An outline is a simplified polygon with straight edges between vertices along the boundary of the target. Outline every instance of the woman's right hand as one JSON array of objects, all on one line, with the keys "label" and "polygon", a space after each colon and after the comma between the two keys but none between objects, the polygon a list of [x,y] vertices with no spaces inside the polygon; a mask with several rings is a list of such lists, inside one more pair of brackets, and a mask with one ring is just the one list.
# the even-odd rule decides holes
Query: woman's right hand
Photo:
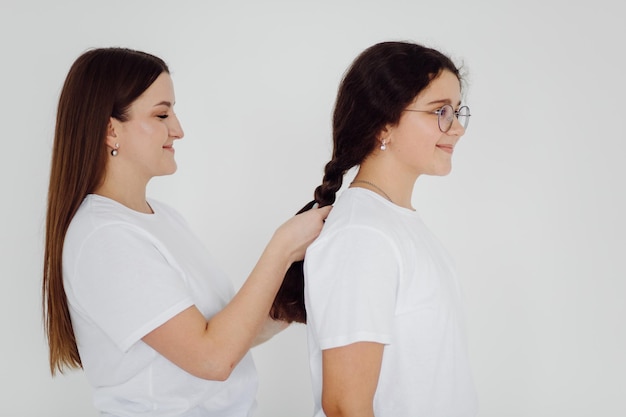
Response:
[{"label": "woman's right hand", "polygon": [[303,259],[307,247],[316,239],[320,232],[325,220],[333,207],[331,206],[327,206],[320,208],[314,208],[293,217],[279,227],[274,234],[270,244],[275,244],[280,246],[285,253],[289,254],[290,264]]}]

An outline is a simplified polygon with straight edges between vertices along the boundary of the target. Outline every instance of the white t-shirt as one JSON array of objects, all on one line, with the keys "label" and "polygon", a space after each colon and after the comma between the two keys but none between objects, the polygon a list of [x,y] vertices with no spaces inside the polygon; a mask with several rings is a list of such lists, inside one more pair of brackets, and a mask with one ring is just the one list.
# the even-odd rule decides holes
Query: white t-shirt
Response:
[{"label": "white t-shirt", "polygon": [[321,407],[322,381],[322,350],[343,346],[362,341],[377,342],[385,345],[381,370],[374,401],[375,417],[469,417],[477,414],[477,402],[468,360],[460,292],[452,262],[442,246],[426,227],[416,212],[395,205],[377,194],[362,188],[349,188],[341,195],[330,214],[318,239],[308,248],[305,258],[305,300],[307,312],[309,349],[316,417],[325,416]]},{"label": "white t-shirt", "polygon": [[63,276],[73,327],[85,373],[94,390],[94,404],[103,416],[209,416],[214,417],[251,416],[256,404],[257,375],[251,355],[247,354],[225,382],[209,381],[195,377],[173,364],[142,341],[142,337],[194,304],[208,320],[222,309],[234,295],[232,284],[211,258],[202,244],[178,213],[164,204],[150,200],[154,214],[145,214],[134,211],[110,199],[96,195],[88,195],[72,220],[65,239],[63,255]]}]

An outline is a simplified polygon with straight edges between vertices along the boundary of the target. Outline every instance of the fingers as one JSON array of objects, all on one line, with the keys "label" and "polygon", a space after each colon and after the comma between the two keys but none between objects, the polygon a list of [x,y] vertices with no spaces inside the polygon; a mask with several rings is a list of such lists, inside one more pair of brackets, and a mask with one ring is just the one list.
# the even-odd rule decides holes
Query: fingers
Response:
[{"label": "fingers", "polygon": [[331,210],[332,206],[312,209],[297,215],[288,220],[280,229],[282,229],[280,233],[289,241],[288,245],[296,260],[302,260],[307,247],[318,237],[322,229],[324,222]]},{"label": "fingers", "polygon": [[331,204],[330,206],[326,206],[319,208],[315,207],[310,210],[309,212],[311,212],[316,213],[319,217],[320,215],[322,222],[326,219],[330,212],[332,208]]},{"label": "fingers", "polygon": [[332,205],[328,205],[321,208],[316,209],[323,217],[323,219],[326,219],[332,209],[333,206]]},{"label": "fingers", "polygon": [[312,223],[308,223],[313,226],[315,233],[315,237],[318,235],[322,227],[332,208],[332,206],[327,206],[320,208],[314,208],[297,216],[312,216],[318,218]]},{"label": "fingers", "polygon": [[277,229],[274,237],[277,242],[279,242],[287,248],[286,253],[290,253],[294,255],[296,260],[302,260],[306,249],[319,235],[322,229],[324,222],[331,210],[333,206],[324,206],[326,207],[311,209],[291,218]]},{"label": "fingers", "polygon": [[326,207],[311,209],[308,213],[313,216],[315,216],[319,219],[313,224],[313,228],[311,231],[313,232],[313,236],[311,236],[311,241],[317,237],[321,231],[322,227],[332,208],[332,206],[324,206]]}]

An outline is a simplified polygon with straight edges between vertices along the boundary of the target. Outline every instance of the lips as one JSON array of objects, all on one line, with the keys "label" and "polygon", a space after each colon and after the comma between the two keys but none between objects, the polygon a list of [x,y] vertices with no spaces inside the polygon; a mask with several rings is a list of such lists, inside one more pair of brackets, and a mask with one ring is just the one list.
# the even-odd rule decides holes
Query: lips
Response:
[{"label": "lips", "polygon": [[438,146],[436,147],[447,153],[452,154],[454,149],[454,146],[452,145],[440,144],[435,146]]}]

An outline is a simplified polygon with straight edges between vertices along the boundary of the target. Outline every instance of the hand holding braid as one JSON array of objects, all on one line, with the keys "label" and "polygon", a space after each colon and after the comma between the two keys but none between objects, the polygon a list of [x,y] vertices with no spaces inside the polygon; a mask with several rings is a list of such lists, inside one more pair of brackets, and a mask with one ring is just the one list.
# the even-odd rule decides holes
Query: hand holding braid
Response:
[{"label": "hand holding braid", "polygon": [[[301,323],[306,323],[306,313],[304,305],[303,261],[295,261],[289,268],[275,298],[272,306],[270,310],[270,317],[275,320],[284,321],[288,323],[296,322]],[[313,200],[300,210],[296,215],[312,209],[316,202]]]},{"label": "hand holding braid", "polygon": [[[288,270],[281,286],[276,296],[270,311],[270,317],[275,320],[281,320],[289,323],[293,322],[306,323],[306,311],[304,301],[304,286],[303,261],[297,261],[292,264]],[[315,199],[302,208],[297,214],[310,210],[317,203],[321,207],[333,204],[335,200],[336,194],[341,187],[343,180],[343,176],[349,167],[344,169],[334,158],[326,165],[325,169],[326,173],[324,177],[323,184],[317,187],[315,191]]]}]

